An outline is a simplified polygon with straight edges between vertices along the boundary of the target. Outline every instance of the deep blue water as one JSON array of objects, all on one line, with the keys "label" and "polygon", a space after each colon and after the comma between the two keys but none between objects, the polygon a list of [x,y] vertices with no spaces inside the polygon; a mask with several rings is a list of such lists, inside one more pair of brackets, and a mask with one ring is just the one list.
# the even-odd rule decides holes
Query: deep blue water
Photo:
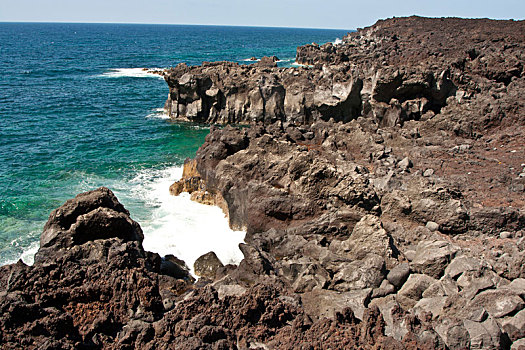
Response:
[{"label": "deep blue water", "polygon": [[165,176],[174,176],[170,169],[181,164],[185,158],[193,156],[209,131],[205,126],[174,123],[162,118],[160,110],[168,94],[167,84],[157,76],[143,74],[138,68],[165,68],[183,62],[193,65],[206,61],[227,60],[242,62],[252,56],[277,55],[285,66],[294,61],[296,46],[313,42],[324,43],[342,37],[347,31],[332,30],[201,26],[101,24],[0,23],[0,145],[0,264],[16,261],[20,256],[30,263],[38,242],[38,238],[50,211],[78,193],[104,185],[110,187],[129,210],[133,218],[146,227],[162,215],[158,208],[163,203],[147,196],[153,185],[168,182]]}]

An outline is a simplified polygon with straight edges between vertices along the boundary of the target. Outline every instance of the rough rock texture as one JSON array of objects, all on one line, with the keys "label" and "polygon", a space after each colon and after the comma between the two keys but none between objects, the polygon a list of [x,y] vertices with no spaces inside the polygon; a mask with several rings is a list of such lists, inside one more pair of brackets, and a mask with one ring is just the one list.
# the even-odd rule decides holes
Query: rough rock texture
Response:
[{"label": "rough rock texture", "polygon": [[214,264],[214,272],[195,284],[182,261],[145,252],[141,247],[142,231],[107,188],[80,195],[53,212],[43,234],[34,267],[19,263],[0,268],[0,342],[6,348],[85,348],[270,349],[317,348],[404,349],[505,349],[522,347],[525,286],[524,189],[525,173],[524,62],[525,22],[411,18],[389,19],[348,35],[341,45],[309,45],[298,49],[297,60],[313,67],[279,68],[271,58],[247,67],[228,63],[207,63],[199,67],[178,66],[165,74],[171,93],[166,105],[171,117],[203,122],[255,124],[249,128],[213,127],[194,159],[186,161],[183,179],[169,189],[174,194],[190,192],[195,200],[222,207],[232,228],[244,228],[248,234],[240,249],[245,257],[238,266]]}]

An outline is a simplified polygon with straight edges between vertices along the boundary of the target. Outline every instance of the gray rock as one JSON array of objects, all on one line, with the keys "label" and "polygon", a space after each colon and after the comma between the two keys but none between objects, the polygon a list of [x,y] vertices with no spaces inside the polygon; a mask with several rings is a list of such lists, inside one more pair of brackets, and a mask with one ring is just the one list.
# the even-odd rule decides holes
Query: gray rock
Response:
[{"label": "gray rock", "polygon": [[301,293],[312,290],[318,288],[324,288],[330,279],[330,274],[322,267],[318,264],[309,264],[298,276],[293,283],[292,287],[296,293]]},{"label": "gray rock", "polygon": [[367,255],[371,253],[376,254],[385,258],[391,258],[397,249],[393,246],[393,241],[389,234],[384,230],[378,217],[371,215],[365,215],[355,226],[349,238],[343,242],[343,248],[348,251],[351,258],[354,259],[362,259]]},{"label": "gray rock", "polygon": [[224,267],[222,263],[218,258],[214,252],[210,252],[203,255],[196,260],[194,264],[194,270],[196,275],[200,277],[208,278],[214,280],[215,276],[218,269]]},{"label": "gray rock", "polygon": [[518,278],[513,280],[510,284],[503,288],[508,289],[519,295],[524,299],[525,299],[525,279],[523,278]]},{"label": "gray rock", "polygon": [[411,160],[407,157],[405,157],[397,164],[400,169],[404,171],[406,171],[413,166],[413,164]]},{"label": "gray rock", "polygon": [[374,254],[370,254],[362,260],[358,260],[340,265],[339,269],[334,276],[332,284],[334,289],[341,292],[351,290],[355,290],[367,288],[375,288],[379,287],[385,276],[385,262],[381,256]]},{"label": "gray rock", "polygon": [[500,328],[495,320],[490,316],[486,321],[482,322],[476,322],[469,320],[464,320],[464,325],[468,332],[470,337],[470,349],[499,349],[504,348],[505,344],[503,340],[503,336]]},{"label": "gray rock", "polygon": [[420,299],[414,307],[414,313],[418,316],[424,312],[431,313],[434,319],[438,318],[441,314],[445,306],[447,301],[447,297],[439,297],[426,298]]},{"label": "gray rock", "polygon": [[425,226],[432,232],[438,231],[439,229],[439,224],[436,224],[438,223],[432,221],[428,221]]},{"label": "gray rock", "polygon": [[374,289],[372,293],[372,298],[384,297],[395,292],[395,288],[389,281],[385,279],[378,288]]},{"label": "gray rock", "polygon": [[372,290],[371,288],[359,290],[341,293],[336,291],[321,289],[312,290],[301,295],[302,304],[307,315],[314,318],[333,318],[336,312],[341,312],[345,307],[350,307],[358,319],[362,320],[365,309],[368,304]]},{"label": "gray rock", "polygon": [[454,258],[445,270],[445,275],[452,278],[456,278],[464,272],[467,271],[477,271],[481,270],[482,266],[483,266],[481,260],[474,258],[462,255]]},{"label": "gray rock", "polygon": [[225,285],[220,285],[216,288],[217,290],[218,296],[221,300],[228,296],[242,296],[246,292],[246,288],[242,287],[241,285],[235,284],[227,284]]},{"label": "gray rock", "polygon": [[507,231],[502,231],[500,234],[500,238],[503,239],[507,239],[512,238],[512,233]]},{"label": "gray rock", "polygon": [[525,338],[521,338],[523,339],[516,340],[516,341],[512,343],[511,350],[525,350]]},{"label": "gray rock", "polygon": [[378,307],[385,322],[385,335],[392,337],[400,342],[406,334],[410,331],[410,327],[402,319],[404,315],[401,307],[393,295],[391,295],[386,297],[372,300],[369,306],[376,306]]},{"label": "gray rock", "polygon": [[488,290],[480,293],[471,301],[470,305],[483,306],[492,317],[499,318],[520,311],[525,305],[522,299],[516,294],[508,290],[499,289],[497,290]]},{"label": "gray rock", "polygon": [[389,272],[387,276],[387,279],[391,284],[397,288],[400,288],[407,279],[410,273],[410,267],[408,263],[403,263],[396,266],[391,270]]},{"label": "gray rock", "polygon": [[397,294],[398,301],[405,309],[413,307],[422,297],[423,292],[432,284],[437,280],[427,275],[421,274],[411,274],[408,279],[403,285]]},{"label": "gray rock", "polygon": [[424,291],[422,296],[425,298],[428,298],[444,296],[451,296],[460,293],[456,282],[452,279],[448,277],[444,277],[440,280],[435,282],[431,285]]},{"label": "gray rock", "polygon": [[423,241],[418,244],[415,257],[411,263],[411,267],[414,271],[431,276],[438,279],[443,273],[448,264],[459,249],[448,242],[444,241]]},{"label": "gray rock", "polygon": [[434,170],[432,169],[427,169],[423,172],[423,176],[425,177],[429,177],[433,175],[434,174]]},{"label": "gray rock", "polygon": [[454,350],[459,350],[468,349],[470,345],[470,339],[469,334],[462,322],[455,319],[445,318],[435,325],[435,330],[443,340],[449,349]]},{"label": "gray rock", "polygon": [[522,310],[512,317],[504,318],[506,319],[501,320],[501,324],[503,329],[508,335],[511,340],[515,341],[521,338],[525,338],[525,310]]}]

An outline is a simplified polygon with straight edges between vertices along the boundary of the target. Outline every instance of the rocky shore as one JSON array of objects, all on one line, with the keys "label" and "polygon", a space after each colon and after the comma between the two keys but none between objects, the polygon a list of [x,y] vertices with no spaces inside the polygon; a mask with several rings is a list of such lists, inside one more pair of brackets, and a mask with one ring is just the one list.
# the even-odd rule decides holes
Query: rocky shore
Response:
[{"label": "rocky shore", "polygon": [[341,44],[309,45],[297,48],[297,61],[304,67],[282,68],[270,57],[249,65],[221,62],[192,67],[182,64],[164,73],[170,90],[165,109],[172,119],[217,124],[247,124],[213,128],[195,157],[185,162],[183,178],[169,188],[173,195],[190,192],[193,200],[223,208],[231,227],[248,232],[240,247],[245,257],[238,266],[223,265],[212,252],[196,261],[195,271],[202,277],[196,282],[183,262],[172,256],[161,257],[142,248],[143,231],[109,189],[103,188],[79,195],[50,214],[33,267],[21,263],[0,267],[0,343],[4,348],[287,349],[525,349],[525,35],[525,22],[410,17],[384,20],[346,36]]}]

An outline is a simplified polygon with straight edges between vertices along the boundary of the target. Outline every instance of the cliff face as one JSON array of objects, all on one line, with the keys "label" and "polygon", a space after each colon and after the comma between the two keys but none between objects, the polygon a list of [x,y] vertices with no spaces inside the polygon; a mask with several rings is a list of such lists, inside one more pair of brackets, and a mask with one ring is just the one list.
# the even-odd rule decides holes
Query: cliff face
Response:
[{"label": "cliff face", "polygon": [[210,253],[200,259],[199,269],[210,272],[196,284],[180,260],[143,251],[141,230],[110,191],[104,188],[77,196],[52,213],[42,235],[34,267],[20,263],[0,267],[0,343],[7,348],[81,348],[274,349],[319,348],[406,349],[518,349],[525,344],[525,177],[524,22],[424,18],[413,17],[386,20],[347,36],[341,45],[299,47],[297,60],[313,67],[277,68],[270,59],[249,67],[223,62],[194,67],[179,65],[164,76],[171,90],[166,106],[173,118],[203,122],[255,124],[249,128],[213,127],[195,158],[186,162],[183,178],[170,188],[173,195],[190,191],[194,200],[222,207],[232,227],[247,230],[245,244],[239,245],[245,257],[238,266],[224,266]]},{"label": "cliff face", "polygon": [[[438,19],[412,17],[381,21],[373,26],[348,35],[340,45],[306,45],[297,49],[297,62],[313,67],[278,68],[268,64],[239,65],[227,62],[207,63],[197,67],[179,66],[168,71],[165,76],[170,92],[165,108],[171,118],[210,123],[247,123],[284,121],[299,124],[308,124],[317,120],[349,121],[360,116],[370,117],[384,126],[392,126],[406,121],[432,117],[451,102],[450,98],[460,101],[474,100],[478,94],[495,88],[494,82],[508,86],[514,78],[523,76],[524,22],[507,22],[486,20]],[[481,101],[470,101],[482,108]]]}]

